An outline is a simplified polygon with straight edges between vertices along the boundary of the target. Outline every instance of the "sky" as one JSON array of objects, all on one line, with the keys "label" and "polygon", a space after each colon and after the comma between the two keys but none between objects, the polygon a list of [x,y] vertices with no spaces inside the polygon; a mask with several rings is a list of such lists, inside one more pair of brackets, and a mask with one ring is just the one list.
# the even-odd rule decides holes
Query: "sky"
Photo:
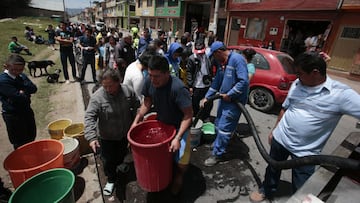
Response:
[{"label": "sky", "polygon": [[94,0],[33,0],[30,2],[32,3],[32,7],[59,11],[63,11],[63,1],[65,2],[65,7],[68,8],[81,8],[90,7],[90,1],[92,6]]}]

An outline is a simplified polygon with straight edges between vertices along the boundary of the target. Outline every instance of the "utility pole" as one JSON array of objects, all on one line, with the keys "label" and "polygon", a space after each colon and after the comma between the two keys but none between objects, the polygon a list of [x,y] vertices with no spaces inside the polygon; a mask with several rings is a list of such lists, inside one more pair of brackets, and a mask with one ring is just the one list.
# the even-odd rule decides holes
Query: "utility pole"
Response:
[{"label": "utility pole", "polygon": [[128,27],[128,31],[130,31],[130,1],[132,0],[127,0],[127,18],[128,24],[127,22],[128,26],[126,27]]},{"label": "utility pole", "polygon": [[64,22],[67,22],[67,15],[66,11],[65,0],[63,0],[63,4],[64,14]]},{"label": "utility pole", "polygon": [[213,31],[216,36],[217,33],[217,29],[218,13],[220,1],[219,0],[215,0],[215,8],[214,12],[213,25],[214,25],[213,27]]}]

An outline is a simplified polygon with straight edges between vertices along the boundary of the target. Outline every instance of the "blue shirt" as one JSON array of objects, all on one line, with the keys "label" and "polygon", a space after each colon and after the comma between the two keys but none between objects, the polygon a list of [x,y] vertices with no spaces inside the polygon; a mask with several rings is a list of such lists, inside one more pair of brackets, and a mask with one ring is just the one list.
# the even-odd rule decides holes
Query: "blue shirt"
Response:
[{"label": "blue shirt", "polygon": [[248,73],[254,75],[256,70],[254,64],[252,63],[248,63],[247,65]]},{"label": "blue shirt", "polygon": [[345,114],[353,116],[360,119],[360,95],[348,86],[332,79],[327,77],[326,81],[322,84],[315,87],[310,87],[302,85],[299,79],[295,80],[288,93],[288,95],[282,106],[286,110],[282,118],[273,132],[273,137],[290,152],[299,157],[310,155],[316,155],[320,153],[335,128],[341,117]]}]

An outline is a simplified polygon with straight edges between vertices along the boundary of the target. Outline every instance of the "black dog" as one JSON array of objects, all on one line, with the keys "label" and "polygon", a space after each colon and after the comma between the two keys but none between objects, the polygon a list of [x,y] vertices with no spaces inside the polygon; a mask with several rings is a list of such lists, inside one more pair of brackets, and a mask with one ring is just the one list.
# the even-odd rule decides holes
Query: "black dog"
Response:
[{"label": "black dog", "polygon": [[47,78],[47,82],[50,83],[57,83],[60,75],[61,70],[60,69],[56,69],[53,74],[49,74]]},{"label": "black dog", "polygon": [[[40,75],[38,76],[42,76],[43,74],[42,69],[44,69],[47,76],[48,75],[49,75],[47,71],[47,68],[49,65],[52,66],[56,64],[52,61],[50,60],[43,60],[41,61],[30,61],[28,64],[29,71],[31,76],[37,77],[36,74],[36,70],[37,68],[40,69]],[[35,75],[32,75],[32,69],[34,73],[33,74]]]}]

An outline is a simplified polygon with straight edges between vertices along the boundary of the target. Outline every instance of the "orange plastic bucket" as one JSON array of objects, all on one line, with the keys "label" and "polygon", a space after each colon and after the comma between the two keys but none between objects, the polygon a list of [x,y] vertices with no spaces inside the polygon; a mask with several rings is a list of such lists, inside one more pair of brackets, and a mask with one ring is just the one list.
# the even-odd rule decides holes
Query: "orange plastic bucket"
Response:
[{"label": "orange plastic bucket", "polygon": [[64,167],[63,160],[64,145],[60,141],[52,139],[45,139],[31,142],[24,145],[18,148],[9,154],[4,161],[4,167],[8,172],[12,182],[15,189],[22,183],[26,180],[35,175],[43,171],[54,168],[60,168]]},{"label": "orange plastic bucket", "polygon": [[132,152],[137,180],[139,184],[145,191],[152,192],[160,191],[166,188],[172,180],[172,172],[173,154],[169,150],[170,143],[176,133],[175,127],[162,123],[156,120],[150,120],[143,122],[131,129],[128,133],[128,139],[131,145]]}]

